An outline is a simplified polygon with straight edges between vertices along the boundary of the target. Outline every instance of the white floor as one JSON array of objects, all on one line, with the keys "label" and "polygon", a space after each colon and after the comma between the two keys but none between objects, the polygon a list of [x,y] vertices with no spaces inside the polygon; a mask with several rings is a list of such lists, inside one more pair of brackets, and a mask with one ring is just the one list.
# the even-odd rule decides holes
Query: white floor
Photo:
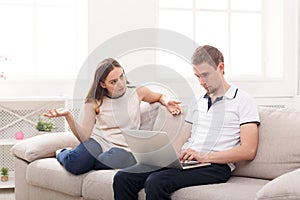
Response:
[{"label": "white floor", "polygon": [[3,200],[15,200],[14,191],[14,189],[12,188],[8,189],[0,189],[0,199]]}]

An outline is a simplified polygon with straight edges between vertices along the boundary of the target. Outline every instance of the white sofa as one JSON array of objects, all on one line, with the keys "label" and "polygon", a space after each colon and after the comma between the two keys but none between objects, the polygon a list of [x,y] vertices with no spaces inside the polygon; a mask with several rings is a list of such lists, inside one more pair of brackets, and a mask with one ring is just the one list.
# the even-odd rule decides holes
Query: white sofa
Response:
[{"label": "white sofa", "polygon": [[[259,130],[259,146],[256,158],[250,162],[243,162],[237,163],[237,167],[233,175],[227,183],[208,185],[190,187],[178,190],[171,195],[172,199],[181,200],[197,200],[201,199],[208,200],[252,200],[256,199],[260,200],[269,199],[275,200],[284,199],[300,199],[300,110],[289,109],[259,108],[261,123]],[[16,200],[100,200],[109,200],[113,199],[112,181],[116,170],[110,170],[92,171],[83,175],[75,176],[67,172],[55,159],[55,150],[63,147],[74,146],[79,143],[71,133],[52,133],[33,137],[22,141],[15,145],[12,149],[12,153],[15,158],[15,176],[16,180],[15,187]],[[173,117],[166,111],[164,107],[154,104],[143,109],[142,122],[142,128],[155,130],[160,129],[166,130],[170,133],[175,133],[184,120],[184,116]],[[144,192],[140,191],[140,199],[145,199]]]}]

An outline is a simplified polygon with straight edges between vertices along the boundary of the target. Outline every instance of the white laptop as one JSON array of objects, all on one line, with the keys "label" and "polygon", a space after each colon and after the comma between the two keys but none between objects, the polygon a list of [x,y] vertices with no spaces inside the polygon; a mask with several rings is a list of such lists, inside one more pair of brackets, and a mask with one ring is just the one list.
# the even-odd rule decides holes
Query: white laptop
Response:
[{"label": "white laptop", "polygon": [[211,165],[211,163],[199,163],[196,161],[192,161],[181,163],[177,156],[176,152],[166,132],[160,131],[135,130],[134,130],[123,130],[124,136],[138,164],[153,166],[158,167],[162,167],[182,169],[188,169],[196,167],[201,167]]}]

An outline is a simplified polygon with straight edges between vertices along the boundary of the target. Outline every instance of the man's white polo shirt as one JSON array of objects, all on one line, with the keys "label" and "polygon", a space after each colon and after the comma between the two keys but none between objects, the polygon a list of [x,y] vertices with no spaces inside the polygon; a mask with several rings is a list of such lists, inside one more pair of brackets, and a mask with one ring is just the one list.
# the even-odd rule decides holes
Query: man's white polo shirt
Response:
[{"label": "man's white polo shirt", "polygon": [[187,122],[192,124],[192,129],[191,136],[181,149],[191,148],[199,152],[205,153],[212,151],[223,151],[234,147],[240,145],[240,126],[247,123],[255,123],[259,124],[260,122],[256,104],[253,98],[243,91],[234,86],[231,86],[224,96],[217,98],[214,103],[210,103],[210,98],[208,95],[200,96],[193,101],[190,106],[185,119]]}]

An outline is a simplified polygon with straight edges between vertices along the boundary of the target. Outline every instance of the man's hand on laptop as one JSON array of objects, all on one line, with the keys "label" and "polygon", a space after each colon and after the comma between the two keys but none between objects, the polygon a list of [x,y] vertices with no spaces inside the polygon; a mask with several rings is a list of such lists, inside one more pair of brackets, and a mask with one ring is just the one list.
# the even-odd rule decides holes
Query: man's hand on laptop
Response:
[{"label": "man's hand on laptop", "polygon": [[196,161],[199,163],[201,163],[201,158],[200,153],[194,150],[189,148],[189,149],[184,150],[180,152],[179,156],[179,160],[183,163],[185,162]]}]

